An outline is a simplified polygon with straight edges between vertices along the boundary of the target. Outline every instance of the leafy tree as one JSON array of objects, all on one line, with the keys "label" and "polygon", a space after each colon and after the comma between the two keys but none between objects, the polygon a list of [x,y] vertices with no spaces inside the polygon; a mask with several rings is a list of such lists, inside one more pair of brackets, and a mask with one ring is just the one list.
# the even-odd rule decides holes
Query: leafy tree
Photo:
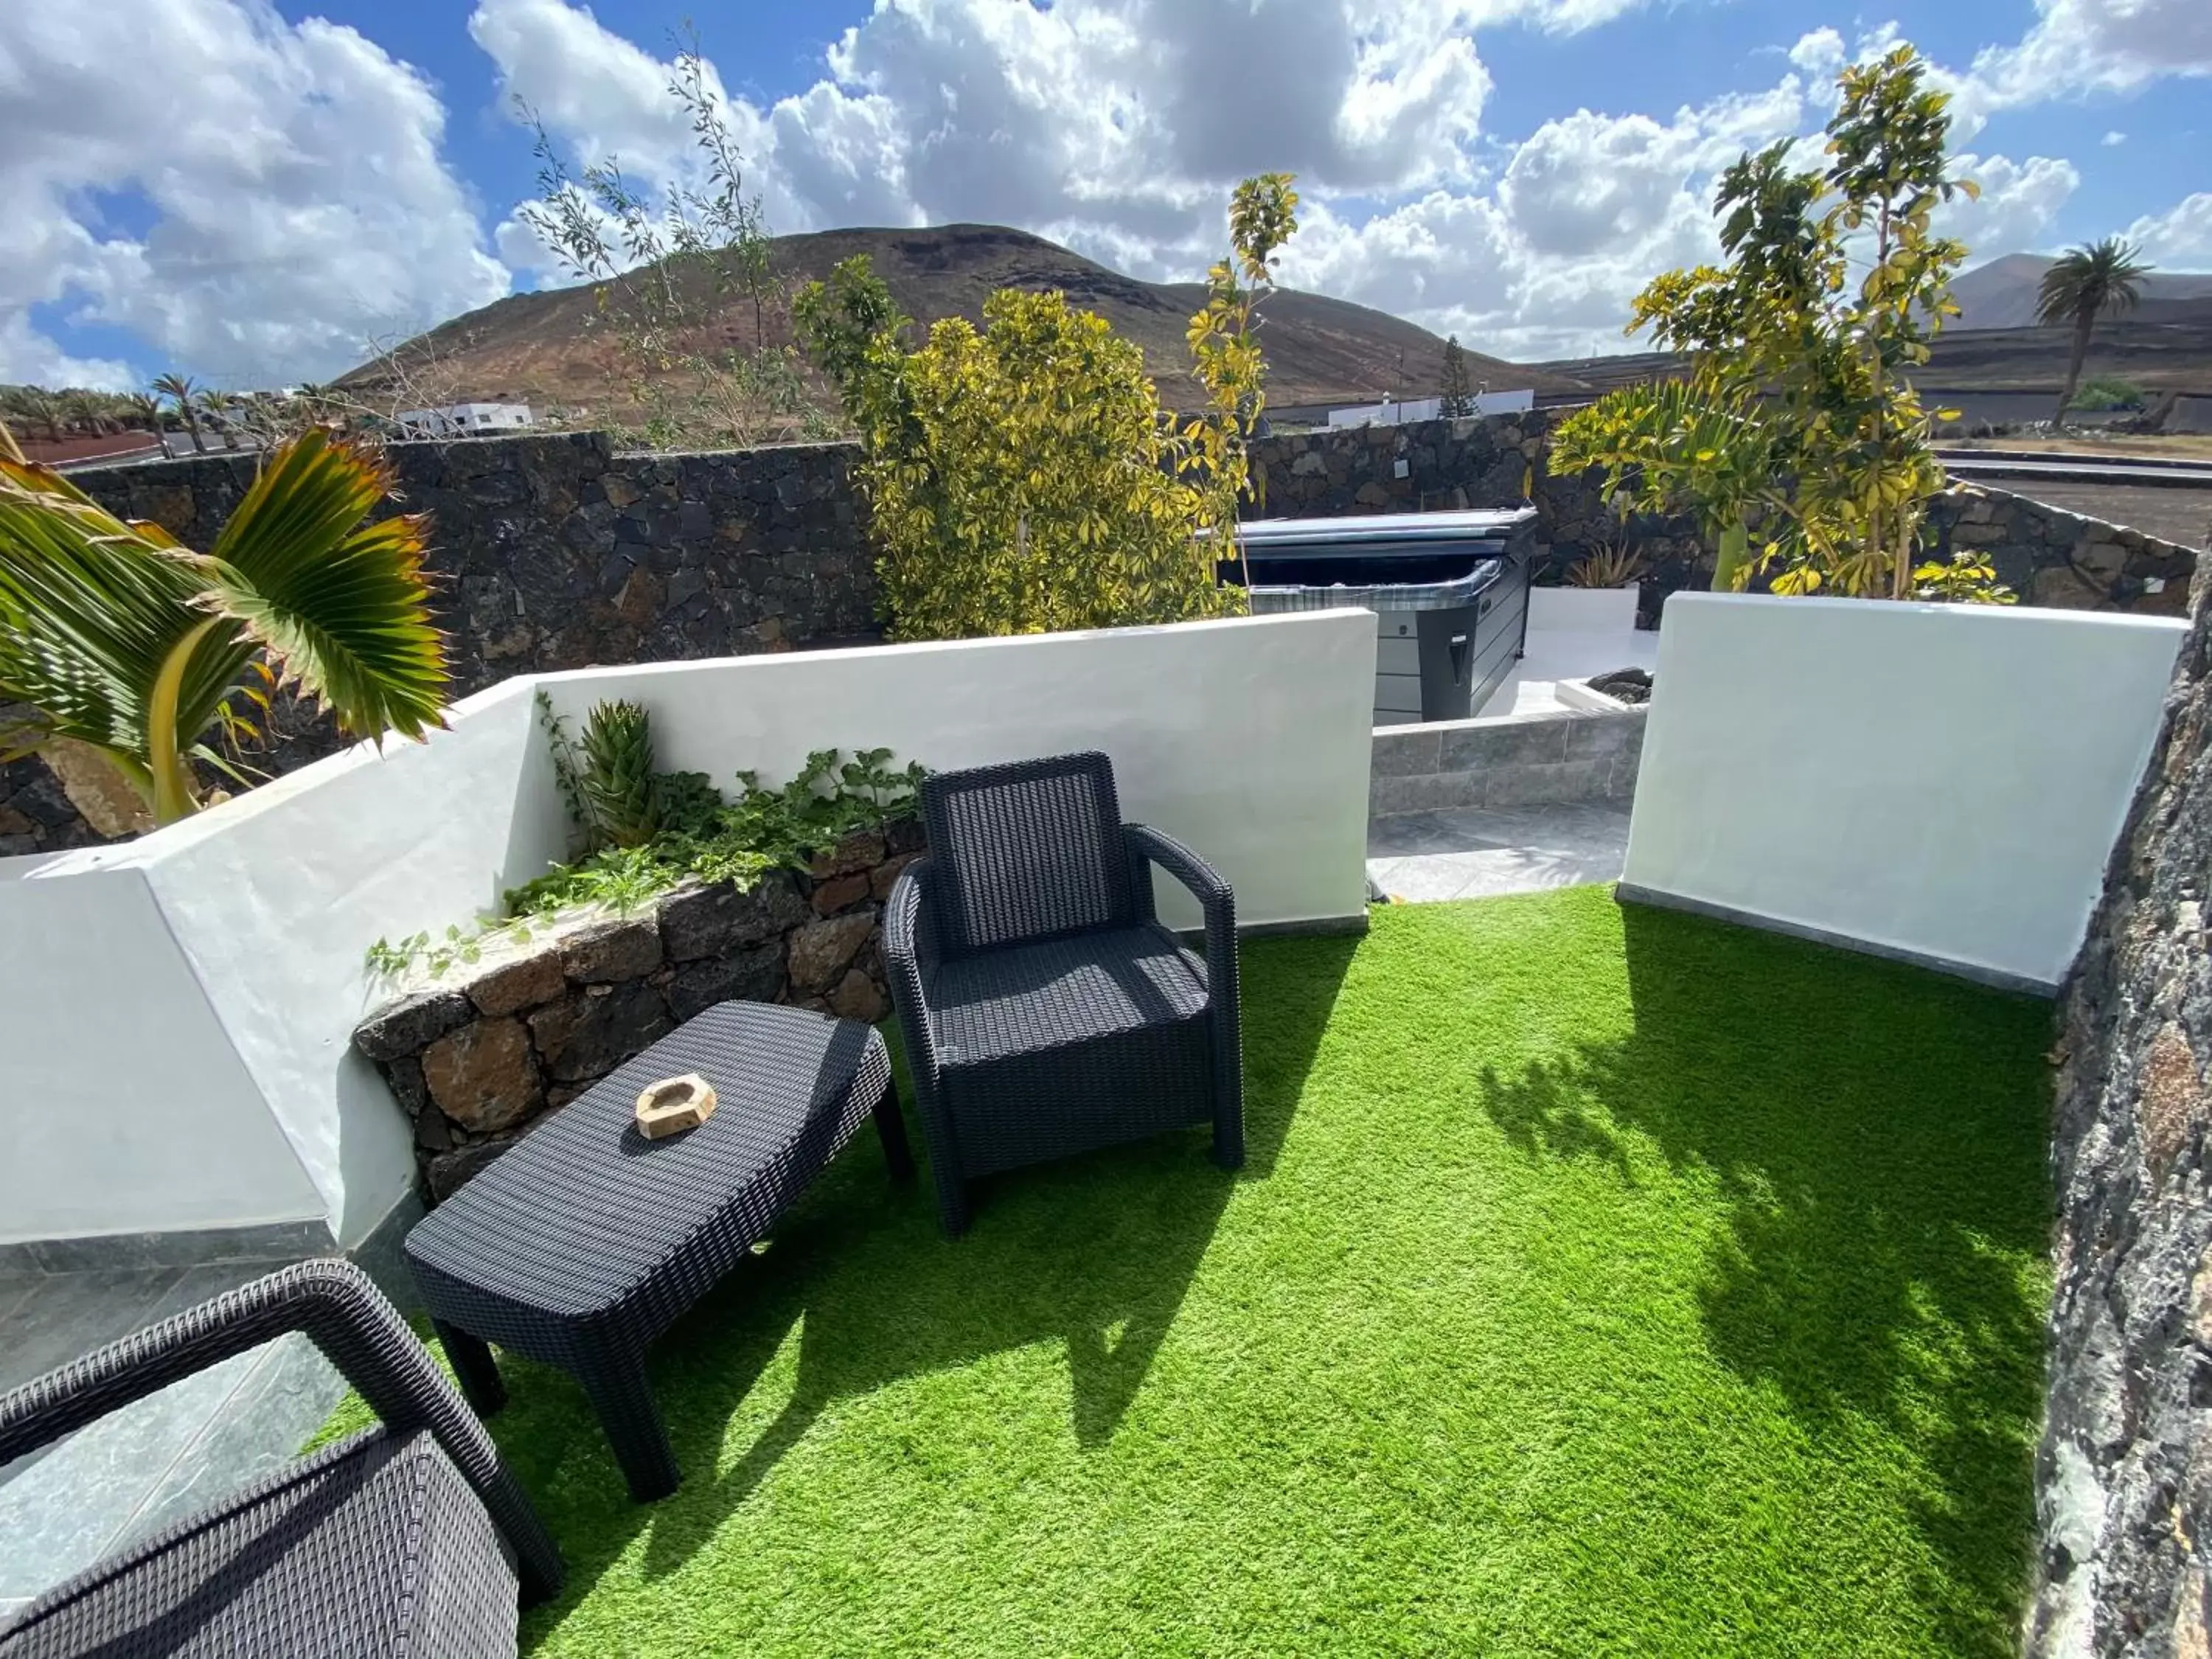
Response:
[{"label": "leafy tree", "polygon": [[1238,186],[1230,211],[1235,255],[1210,271],[1207,301],[1188,331],[1206,408],[1177,427],[1163,410],[1139,349],[1059,294],[1001,290],[985,300],[981,331],[958,317],[937,322],[920,348],[908,347],[906,319],[864,255],[845,261],[797,295],[793,319],[816,362],[836,386],[864,447],[860,481],[870,501],[887,609],[901,638],[951,638],[1158,623],[1223,614],[1237,604],[1214,575],[1224,535],[1233,535],[1239,498],[1251,489],[1249,440],[1265,404],[1264,362],[1257,337],[1258,307],[1272,288],[1274,252],[1295,228],[1296,198],[1286,175],[1265,175]]},{"label": "leafy tree", "polygon": [[1947,174],[1948,97],[1924,86],[1924,65],[1909,46],[1844,70],[1822,170],[1793,170],[1787,141],[1741,159],[1723,173],[1716,199],[1727,264],[1664,273],[1638,296],[1629,332],[1649,329],[1660,346],[1689,354],[1686,383],[1616,392],[1568,419],[1556,435],[1550,464],[1556,473],[1600,466],[1616,506],[1694,514],[1717,546],[1714,586],[1739,587],[1765,571],[1775,592],[1907,597],[1913,592],[1913,555],[1928,502],[1946,483],[1932,450],[1932,422],[1908,378],[1947,318],[1958,314],[1948,289],[1966,249],[1929,228],[1936,208],[1976,186]]},{"label": "leafy tree", "polygon": [[343,730],[361,738],[392,730],[415,738],[441,723],[449,676],[420,566],[429,521],[421,514],[365,520],[393,482],[380,455],[315,431],[274,453],[207,554],[185,550],[157,526],[118,520],[55,471],[0,460],[0,700],[29,705],[33,719],[0,737],[0,757],[31,752],[57,737],[95,748],[165,823],[198,810],[193,759],[231,769],[205,738],[218,730],[234,744],[253,731],[248,705],[266,708],[269,691],[291,682],[333,711]]},{"label": "leafy tree", "polygon": [[1194,374],[1207,394],[1206,412],[1184,424],[1178,473],[1197,489],[1201,501],[1199,527],[1234,537],[1240,499],[1248,494],[1264,507],[1264,479],[1255,481],[1249,466],[1249,445],[1265,408],[1265,360],[1258,337],[1260,304],[1274,290],[1273,267],[1280,248],[1296,231],[1297,198],[1291,174],[1276,173],[1249,178],[1233,190],[1229,215],[1232,255],[1209,268],[1207,304],[1191,319],[1186,337],[1194,357]]},{"label": "leafy tree", "polygon": [[1465,355],[1455,334],[1447,337],[1443,355],[1442,390],[1439,413],[1441,417],[1449,419],[1465,418],[1473,416],[1475,407],[1468,374]]},{"label": "leafy tree", "polygon": [[[598,320],[616,339],[623,396],[636,423],[629,434],[654,447],[738,445],[817,434],[827,428],[808,398],[796,351],[767,343],[766,313],[782,292],[773,270],[770,235],[759,198],[744,191],[742,158],[694,38],[683,41],[666,89],[684,111],[707,169],[704,190],[667,182],[659,187],[658,211],[614,159],[590,163],[573,177],[532,110],[518,99],[518,106],[536,131],[540,198],[517,211],[572,276],[595,284]],[[752,349],[738,350],[720,340],[720,316],[733,296],[749,302],[755,325]]]},{"label": "leafy tree", "polygon": [[2120,237],[2111,237],[2070,250],[2045,270],[2039,287],[2037,318],[2044,325],[2072,327],[2066,380],[2053,419],[2054,427],[2063,428],[2069,408],[2072,408],[2096,321],[2101,315],[2124,313],[2138,302],[2141,282],[2154,268],[2140,260],[2140,250]]},{"label": "leafy tree", "polygon": [[155,396],[170,400],[191,437],[196,453],[204,453],[205,447],[202,436],[198,416],[202,388],[189,377],[171,371],[157,378],[151,384],[150,390]]}]

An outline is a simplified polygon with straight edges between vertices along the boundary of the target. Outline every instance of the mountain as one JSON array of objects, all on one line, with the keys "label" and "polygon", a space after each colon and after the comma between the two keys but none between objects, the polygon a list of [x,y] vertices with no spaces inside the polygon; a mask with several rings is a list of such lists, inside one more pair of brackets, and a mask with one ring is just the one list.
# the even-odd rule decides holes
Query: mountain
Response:
[{"label": "mountain", "polygon": [[[2051,259],[2033,254],[2012,254],[1990,262],[1957,278],[1952,292],[1963,311],[1935,341],[1931,362],[1912,377],[1924,396],[1941,395],[1946,403],[1967,399],[1969,418],[2027,419],[2028,409],[1983,404],[1973,396],[2055,395],[2064,382],[2071,329],[2033,326],[2036,289]],[[2212,396],[2212,274],[2157,273],[2145,280],[2142,301],[2130,313],[2098,321],[2084,372],[2122,377],[2154,393],[2175,391]],[[1668,353],[1640,353],[1535,364],[1543,372],[1581,382],[1598,392],[1681,373],[1685,360]]]},{"label": "mountain", "polygon": [[[1206,297],[1201,283],[1152,283],[1128,277],[1046,240],[1004,227],[961,224],[922,229],[849,229],[775,238],[772,265],[791,291],[852,255],[867,254],[902,309],[923,325],[953,314],[979,321],[983,298],[996,288],[1058,289],[1140,347],[1165,399],[1196,404],[1184,329]],[[392,362],[404,363],[424,403],[472,398],[586,406],[605,394],[618,350],[602,328],[590,287],[519,294],[456,318],[339,379],[338,385],[360,394],[395,392]],[[1284,289],[1262,307],[1270,402],[1279,407],[1372,398],[1385,393],[1432,396],[1440,387],[1443,341],[1424,329],[1382,312],[1322,295]],[[1468,350],[1469,380],[1498,389],[1577,390],[1571,379],[1534,371]],[[753,344],[756,324],[749,303],[734,295],[716,317],[715,332],[741,348]],[[787,308],[774,307],[763,320],[769,344],[791,341]]]},{"label": "mountain", "polygon": [[[2028,328],[2035,325],[2038,289],[2044,273],[2055,261],[2049,257],[2018,252],[1996,258],[1964,273],[1953,284],[1952,295],[1962,313],[1948,325],[1954,330],[1968,331]],[[2154,272],[2142,283],[2140,306],[2128,316],[2144,322],[2212,323],[2212,275]]]}]

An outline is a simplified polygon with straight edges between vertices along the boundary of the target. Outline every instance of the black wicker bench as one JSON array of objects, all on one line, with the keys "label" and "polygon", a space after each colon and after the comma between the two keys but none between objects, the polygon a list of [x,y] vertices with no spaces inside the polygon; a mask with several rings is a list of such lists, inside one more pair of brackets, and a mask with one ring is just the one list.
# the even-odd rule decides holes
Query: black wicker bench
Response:
[{"label": "black wicker bench", "polygon": [[[747,1254],[872,1113],[895,1180],[914,1174],[883,1042],[869,1026],[787,1007],[729,1001],[697,1016],[552,1115],[417,1225],[405,1242],[410,1265],[469,1402],[489,1415],[506,1398],[488,1341],[562,1369],[577,1377],[596,1409],[635,1498],[647,1502],[672,1492],[681,1478],[645,1372],[646,1346]],[[718,1110],[699,1127],[656,1141],[642,1137],[632,1121],[636,1095],[657,1079],[690,1072],[701,1073],[717,1091]]]}]

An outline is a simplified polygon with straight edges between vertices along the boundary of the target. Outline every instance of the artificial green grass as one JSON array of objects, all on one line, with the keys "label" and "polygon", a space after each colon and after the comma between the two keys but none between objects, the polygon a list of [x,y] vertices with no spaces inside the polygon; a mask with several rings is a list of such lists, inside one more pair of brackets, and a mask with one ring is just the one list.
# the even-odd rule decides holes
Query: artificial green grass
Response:
[{"label": "artificial green grass", "polygon": [[2024,1573],[2046,1282],[2045,1007],[1903,968],[1613,901],[1593,887],[1535,896],[1379,910],[1367,939],[1255,942],[1244,951],[1249,1167],[1232,1181],[1192,1135],[993,1182],[963,1241],[939,1239],[927,1185],[890,1194],[872,1137],[855,1143],[768,1250],[693,1310],[656,1348],[653,1372],[687,1481],[661,1504],[633,1506],[578,1390],[564,1376],[512,1358],[496,1438],[569,1558],[565,1595],[526,1618],[526,1647],[550,1655],[2009,1654]]}]

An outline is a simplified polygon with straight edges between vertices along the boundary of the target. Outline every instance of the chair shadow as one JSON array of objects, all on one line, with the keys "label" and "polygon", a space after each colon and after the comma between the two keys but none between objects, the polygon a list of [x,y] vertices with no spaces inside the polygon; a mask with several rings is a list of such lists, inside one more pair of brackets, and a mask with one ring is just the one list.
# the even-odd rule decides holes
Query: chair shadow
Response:
[{"label": "chair shadow", "polygon": [[[1633,1184],[1629,1132],[1656,1146],[1672,1169],[1694,1168],[1717,1179],[1729,1208],[1728,1235],[1700,1294],[1702,1322],[1711,1354],[1746,1380],[1771,1385],[1808,1431],[1848,1434],[1852,1419],[1875,1419],[1912,1449],[1936,1489],[1913,1518],[1943,1571],[1922,1583],[1948,1652],[2008,1652],[2025,1589],[2033,1443],[2040,1406],[2044,1306],[2021,1284],[2018,1257],[2048,1253],[2051,1207],[2043,1162],[2048,1101],[2048,1007],[1921,971],[1676,914],[1624,907],[1633,1035],[1584,1046],[1569,1060],[1480,1079],[1484,1109],[1512,1144],[1534,1160],[1600,1160]],[[1746,1109],[1749,1096],[1780,1109]]]},{"label": "chair shadow", "polygon": [[[1071,1376],[1071,1436],[1086,1449],[1109,1442],[1144,1383],[1237,1184],[1273,1171],[1358,940],[1347,938],[1267,939],[1243,947],[1247,1166],[1233,1177],[1211,1164],[1202,1127],[979,1182],[974,1227],[956,1243],[941,1237],[927,1170],[911,1187],[890,1187],[879,1146],[866,1129],[781,1225],[772,1244],[706,1295],[655,1346],[648,1363],[684,1481],[675,1495],[653,1506],[631,1504],[578,1389],[561,1374],[506,1355],[512,1399],[491,1426],[528,1490],[593,1488],[574,1502],[582,1526],[559,1539],[572,1566],[568,1587],[543,1620],[574,1604],[640,1530],[650,1528],[645,1571],[665,1577],[704,1547],[833,1403],[1048,1340],[1062,1344]],[[719,1471],[731,1422],[797,1331],[797,1378],[781,1410],[732,1466]],[[913,1140],[925,1154],[894,1027],[885,1024]]]}]

